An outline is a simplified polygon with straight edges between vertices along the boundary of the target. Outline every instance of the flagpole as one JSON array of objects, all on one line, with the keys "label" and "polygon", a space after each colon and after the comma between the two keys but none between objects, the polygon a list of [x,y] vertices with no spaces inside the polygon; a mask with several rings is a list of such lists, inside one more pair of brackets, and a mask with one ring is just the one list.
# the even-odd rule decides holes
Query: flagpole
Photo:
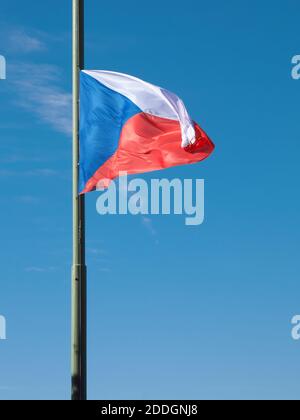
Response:
[{"label": "flagpole", "polygon": [[78,194],[79,188],[79,83],[80,71],[84,66],[84,0],[73,0],[73,257],[72,280],[72,358],[72,400],[87,400],[87,318],[86,313],[87,309],[86,305],[87,299],[85,252],[85,197]]}]

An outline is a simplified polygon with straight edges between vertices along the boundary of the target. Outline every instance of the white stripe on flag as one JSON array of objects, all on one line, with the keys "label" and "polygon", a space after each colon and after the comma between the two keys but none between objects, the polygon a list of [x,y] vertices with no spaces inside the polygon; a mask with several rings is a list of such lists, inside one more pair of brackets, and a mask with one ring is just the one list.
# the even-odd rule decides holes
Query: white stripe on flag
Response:
[{"label": "white stripe on flag", "polygon": [[188,113],[182,100],[176,95],[169,91],[141,80],[132,76],[115,72],[95,70],[91,71],[83,71],[107,87],[125,96],[135,104],[145,113],[159,117],[179,121],[181,126],[182,136],[182,147],[185,147],[195,141],[195,132],[193,123]]}]

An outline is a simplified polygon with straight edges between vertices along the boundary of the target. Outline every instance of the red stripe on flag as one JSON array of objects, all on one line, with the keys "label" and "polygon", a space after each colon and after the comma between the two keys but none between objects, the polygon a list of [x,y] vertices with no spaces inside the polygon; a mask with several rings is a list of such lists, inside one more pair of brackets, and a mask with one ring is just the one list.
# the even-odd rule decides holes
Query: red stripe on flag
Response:
[{"label": "red stripe on flag", "polygon": [[209,156],[214,150],[214,145],[204,131],[195,123],[196,138],[196,142],[184,149],[181,145],[182,140],[180,122],[154,116],[145,113],[141,113],[134,116],[126,122],[122,130],[118,149],[112,157],[101,166],[87,183],[85,188],[82,193],[86,193],[96,189],[98,182],[105,180],[112,180],[118,177],[120,172],[126,172],[129,174],[136,174],[154,171],[174,166],[195,163],[203,160]]}]

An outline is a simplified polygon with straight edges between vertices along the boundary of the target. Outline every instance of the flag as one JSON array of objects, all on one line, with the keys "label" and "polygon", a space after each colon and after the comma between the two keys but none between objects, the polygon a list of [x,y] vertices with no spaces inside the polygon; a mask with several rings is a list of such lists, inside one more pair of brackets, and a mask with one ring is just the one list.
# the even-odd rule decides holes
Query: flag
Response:
[{"label": "flag", "polygon": [[106,183],[118,177],[120,172],[135,174],[158,170],[174,166],[199,162],[208,157],[212,152],[215,146],[200,126],[191,119],[181,99],[169,91],[129,75],[108,71],[81,71],[80,78],[80,148],[79,187],[80,193],[86,193],[96,189],[100,182]]}]

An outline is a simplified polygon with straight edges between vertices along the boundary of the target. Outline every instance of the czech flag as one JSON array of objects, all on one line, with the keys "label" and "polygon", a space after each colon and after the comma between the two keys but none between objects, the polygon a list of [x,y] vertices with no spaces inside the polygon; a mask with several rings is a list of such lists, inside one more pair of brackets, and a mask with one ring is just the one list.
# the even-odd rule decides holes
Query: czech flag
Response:
[{"label": "czech flag", "polygon": [[86,193],[96,189],[98,185],[107,186],[110,180],[117,178],[120,173],[135,174],[158,170],[174,166],[199,162],[209,156],[214,149],[214,145],[202,129],[190,117],[181,99],[169,91],[128,75],[109,71],[82,71],[80,78],[80,193]]}]

